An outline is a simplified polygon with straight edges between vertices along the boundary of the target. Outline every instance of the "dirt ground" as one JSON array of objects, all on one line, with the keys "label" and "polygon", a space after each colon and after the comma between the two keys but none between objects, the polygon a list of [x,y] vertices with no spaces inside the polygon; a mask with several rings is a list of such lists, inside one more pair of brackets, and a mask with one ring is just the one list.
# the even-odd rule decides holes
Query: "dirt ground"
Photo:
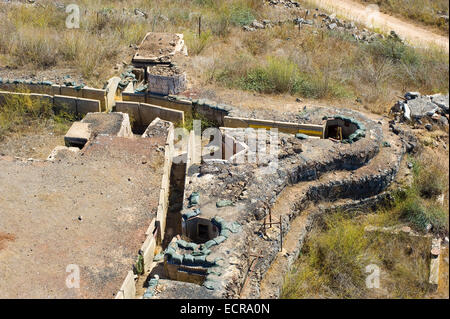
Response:
[{"label": "dirt ground", "polygon": [[55,130],[51,127],[42,125],[38,127],[32,127],[22,130],[19,132],[9,134],[0,140],[0,156],[8,156],[25,158],[46,159],[54,148],[59,145],[64,145],[64,135],[66,134],[61,131]]},{"label": "dirt ground", "polygon": [[170,33],[154,33],[143,40],[138,49],[137,54],[139,57],[146,58],[151,58],[168,55],[173,52],[177,43],[179,39],[177,35]]},{"label": "dirt ground", "polygon": [[[0,298],[112,298],[118,290],[135,260],[138,251],[145,237],[145,232],[156,213],[164,154],[158,147],[164,141],[164,137],[130,139],[104,136],[100,136],[76,155],[70,152],[52,162],[17,160],[9,156],[0,156],[0,180],[9,182],[0,184],[0,256]],[[69,274],[65,268],[72,264],[80,266],[80,289],[66,287],[66,279]]]},{"label": "dirt ground", "polygon": [[12,80],[17,79],[25,79],[33,81],[51,81],[56,84],[63,85],[66,80],[65,77],[70,76],[70,81],[74,81],[78,84],[84,83],[83,77],[75,70],[70,68],[66,68],[38,69],[32,70],[34,69],[29,67],[17,68],[18,69],[0,65],[0,78]]},{"label": "dirt ground", "polygon": [[310,3],[331,11],[350,19],[357,21],[366,25],[371,25],[376,28],[389,31],[394,30],[398,35],[414,45],[420,47],[428,47],[433,46],[442,48],[448,52],[449,50],[449,41],[448,36],[444,36],[433,32],[424,27],[402,19],[380,12],[376,14],[372,14],[368,11],[367,6],[352,0],[342,0],[338,1],[332,0],[309,0]]}]

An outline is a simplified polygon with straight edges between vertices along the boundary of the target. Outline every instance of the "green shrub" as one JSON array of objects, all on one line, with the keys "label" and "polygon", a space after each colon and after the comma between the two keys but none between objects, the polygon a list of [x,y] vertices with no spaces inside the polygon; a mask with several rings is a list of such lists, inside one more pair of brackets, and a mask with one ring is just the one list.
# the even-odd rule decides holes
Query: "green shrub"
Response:
[{"label": "green shrub", "polygon": [[199,35],[192,32],[185,32],[184,37],[186,44],[189,49],[189,54],[192,55],[196,55],[200,54],[210,41],[211,41],[212,37],[211,31],[207,30],[209,31],[203,32],[202,32],[200,36]]},{"label": "green shrub", "polygon": [[390,38],[377,40],[367,45],[367,49],[370,53],[372,55],[379,58],[387,58],[395,63],[404,63],[407,65],[418,65],[421,61],[420,57],[414,49],[414,48],[408,46],[397,40]]},{"label": "green shrub", "polygon": [[304,250],[305,255],[299,259],[305,261],[295,274],[289,277],[283,289],[283,298],[302,298],[318,294],[319,296],[325,293],[332,293],[333,297],[348,298],[355,298],[360,297],[365,288],[365,275],[364,271],[367,261],[364,255],[364,251],[368,243],[364,233],[364,227],[354,222],[350,219],[345,218],[343,214],[337,213],[325,217],[325,228],[323,232],[313,234],[309,239]]},{"label": "green shrub", "polygon": [[233,25],[237,26],[241,26],[250,24],[255,18],[252,9],[249,8],[244,6],[241,6],[237,5],[239,6],[234,6],[231,10],[230,17],[230,21]]},{"label": "green shrub", "polygon": [[426,231],[428,226],[431,225],[434,233],[441,233],[448,232],[448,212],[445,207],[434,201],[426,201],[425,199],[421,198],[417,190],[411,188],[406,191],[406,198],[398,203],[398,209],[402,217],[412,224],[412,226],[421,231]]},{"label": "green shrub", "polygon": [[413,166],[414,180],[413,187],[419,192],[420,196],[427,198],[432,198],[443,193],[446,189],[448,181],[447,174],[442,170],[444,169],[441,165],[433,156],[424,154],[419,160],[413,161]]},{"label": "green shrub", "polygon": [[65,124],[74,119],[74,115],[67,112],[62,111],[58,114],[54,114],[51,103],[44,100],[31,98],[29,95],[23,94],[12,94],[5,96],[0,107],[0,138],[9,133],[15,131],[19,131],[23,125],[32,125],[38,121],[52,119],[56,125],[56,129],[65,127]]}]

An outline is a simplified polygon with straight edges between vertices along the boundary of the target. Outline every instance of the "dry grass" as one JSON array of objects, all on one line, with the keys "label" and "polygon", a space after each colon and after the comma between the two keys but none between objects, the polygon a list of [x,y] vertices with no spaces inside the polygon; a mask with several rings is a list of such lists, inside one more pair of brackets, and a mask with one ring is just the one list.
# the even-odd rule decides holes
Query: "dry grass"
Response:
[{"label": "dry grass", "polygon": [[[79,29],[66,29],[65,22],[67,15],[64,10],[56,7],[52,1],[40,1],[38,6],[9,4],[0,4],[0,28],[3,32],[0,36],[0,47],[1,59],[11,67],[24,67],[45,68],[63,66],[72,66],[83,76],[88,84],[101,86],[115,64],[132,55],[133,51],[129,46],[138,44],[148,31],[163,32],[191,32],[197,29],[198,16],[202,15],[202,29],[205,31],[199,41],[189,41],[194,54],[199,53],[208,42],[209,35],[223,37],[228,35],[232,27],[246,23],[257,16],[257,12],[261,6],[261,1],[251,0],[234,0],[225,2],[216,0],[207,0],[173,1],[165,0],[154,2],[139,0],[123,2],[115,2],[87,1],[78,1],[81,13]],[[146,18],[135,14],[134,7],[146,13]],[[63,1],[67,5],[73,1]]]},{"label": "dry grass", "polygon": [[[448,192],[448,164],[443,165],[436,154],[431,154],[428,148],[423,153],[409,160],[413,161],[414,180],[411,186],[396,194],[397,201],[393,207],[383,208],[373,214],[358,215],[340,212],[324,216],[309,236],[291,273],[287,275],[283,289],[283,298],[422,298],[430,296],[431,288],[428,284],[430,260],[429,252],[431,245],[430,237],[415,237],[402,233],[395,235],[378,232],[365,232],[364,228],[369,225],[381,227],[389,227],[407,224],[420,233],[425,234],[429,223],[432,227],[431,232],[436,236],[448,236],[449,228],[448,202],[443,204],[436,201],[436,195]],[[368,289],[365,284],[365,267],[370,264],[376,264],[380,269],[380,289]],[[448,155],[444,160],[448,163]]]},{"label": "dry grass", "polygon": [[[300,32],[294,25],[285,25],[266,30],[262,30],[248,34],[244,33],[235,35],[244,40],[224,42],[222,47],[234,45],[231,55],[227,53],[217,58],[205,77],[205,81],[213,80],[230,88],[238,88],[266,93],[289,93],[309,98],[331,99],[344,98],[351,100],[358,98],[369,111],[380,114],[385,113],[395,100],[407,90],[416,90],[425,93],[448,92],[448,55],[439,51],[414,49],[392,40],[379,40],[370,44],[357,43],[348,34],[326,31],[314,33],[307,29]],[[280,72],[291,76],[285,77],[284,84],[280,86]]]},{"label": "dry grass", "polygon": [[[199,71],[203,81],[231,87],[276,94],[285,92],[310,98],[360,100],[365,108],[375,113],[384,113],[400,94],[408,90],[417,90],[423,93],[448,92],[448,55],[432,50],[416,50],[398,44],[381,41],[371,45],[359,44],[353,41],[349,35],[336,32],[323,32],[313,33],[311,28],[304,27],[300,33],[295,26],[289,24],[251,33],[241,32],[240,27],[256,18],[260,19],[271,15],[259,0],[236,0],[226,1],[212,0],[168,1],[149,2],[142,0],[124,2],[80,1],[81,21],[80,29],[70,30],[65,27],[66,12],[43,0],[44,7],[25,5],[19,6],[0,4],[0,28],[5,31],[0,34],[0,61],[14,68],[44,68],[72,67],[81,74],[88,85],[102,86],[106,78],[112,74],[114,65],[130,58],[135,51],[129,46],[138,44],[147,31],[181,32],[185,34],[190,54],[207,60],[213,56],[215,61]],[[198,16],[202,17],[202,35],[197,37]],[[147,14],[147,18],[135,15],[134,8],[138,8]],[[289,71],[295,63],[297,71]],[[284,68],[284,72],[278,72],[278,66]]]},{"label": "dry grass", "polygon": [[[29,128],[35,128],[41,126],[52,126],[55,133],[60,133],[67,130],[69,123],[75,119],[74,115],[68,113],[61,109],[56,115],[52,109],[52,105],[44,100],[31,99],[29,95],[12,94],[2,99],[0,107],[0,140],[4,137],[15,133],[16,132],[23,132],[29,130]],[[22,93],[29,93],[22,89]]]},{"label": "dry grass", "polygon": [[[422,298],[430,292],[430,286],[428,285],[430,240],[424,237],[413,237],[403,234],[396,235],[376,232],[365,232],[364,228],[368,225],[376,225],[385,226],[386,220],[393,221],[388,211],[375,215],[370,215],[355,217],[340,212],[324,217],[323,228],[317,229],[310,235],[292,272],[286,277],[282,297],[287,299],[316,298]],[[365,267],[371,264],[377,265],[380,269],[380,288],[374,289],[367,288],[365,281],[368,275]]]}]

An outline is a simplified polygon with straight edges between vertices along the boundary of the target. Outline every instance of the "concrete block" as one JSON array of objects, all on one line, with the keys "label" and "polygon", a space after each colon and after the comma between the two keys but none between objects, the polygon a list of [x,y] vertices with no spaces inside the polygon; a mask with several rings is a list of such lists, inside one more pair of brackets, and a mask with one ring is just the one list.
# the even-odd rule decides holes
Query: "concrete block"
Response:
[{"label": "concrete block", "polygon": [[130,93],[122,92],[122,100],[125,101],[130,101],[134,102],[145,103],[146,96],[145,93]]},{"label": "concrete block", "polygon": [[61,86],[59,85],[52,85],[51,88],[51,93],[52,91],[51,95],[61,95]]},{"label": "concrete block", "polygon": [[118,137],[122,137],[133,138],[134,136],[131,127],[129,117],[130,116],[126,113],[122,113],[123,118],[119,132],[117,134]]},{"label": "concrete block", "polygon": [[119,77],[112,77],[112,78],[108,80],[106,92],[107,92],[107,110],[111,110],[115,105],[116,101],[115,102],[116,93],[118,85],[121,80]]},{"label": "concrete block", "polygon": [[91,135],[91,131],[89,127],[89,123],[75,122],[74,122],[69,130],[66,134],[64,138],[65,144],[68,147],[77,147],[82,148],[87,142],[90,139]]},{"label": "concrete block", "polygon": [[133,125],[136,125],[143,126],[139,110],[139,103],[137,102],[123,102],[117,101],[115,107],[115,111],[118,112],[127,113],[129,116],[130,120]]},{"label": "concrete block", "polygon": [[172,110],[165,108],[161,108],[160,111],[159,117],[164,120],[170,121],[174,123],[184,123],[184,114],[182,111]]},{"label": "concrete block", "polygon": [[142,123],[142,125],[149,125],[155,118],[160,117],[160,108],[156,106],[148,104],[143,103],[139,103],[139,110]]},{"label": "concrete block", "polygon": [[81,89],[77,89],[73,87],[61,86],[60,91],[61,89],[61,95],[67,96],[78,97],[82,98],[82,91]]},{"label": "concrete block", "polygon": [[106,94],[106,90],[93,88],[85,87],[81,90],[82,94],[82,98],[84,98],[96,100],[100,101],[101,108],[101,112],[106,110],[107,103]]},{"label": "concrete block", "polygon": [[66,112],[75,113],[77,112],[77,99],[73,97],[64,96],[60,95],[55,95],[53,99],[53,104],[54,108],[58,110],[62,110]]},{"label": "concrete block", "polygon": [[123,295],[123,299],[135,299],[136,295],[136,288],[134,278],[134,273],[131,271],[129,271],[120,289],[119,290]]},{"label": "concrete block", "polygon": [[100,101],[96,100],[82,98],[78,98],[76,99],[77,105],[77,112],[78,114],[82,114],[84,115],[90,112],[101,112]]},{"label": "concrete block", "polygon": [[143,255],[144,263],[144,271],[147,272],[151,270],[153,262],[154,254],[156,246],[156,242],[151,233],[146,239],[141,249]]}]

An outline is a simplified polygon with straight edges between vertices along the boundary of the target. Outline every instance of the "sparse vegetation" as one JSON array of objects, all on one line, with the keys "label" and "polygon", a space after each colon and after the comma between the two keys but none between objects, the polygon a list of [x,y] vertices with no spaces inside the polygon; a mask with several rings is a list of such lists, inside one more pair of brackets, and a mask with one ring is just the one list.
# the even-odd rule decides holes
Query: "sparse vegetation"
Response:
[{"label": "sparse vegetation", "polygon": [[[415,230],[424,233],[430,230],[427,226],[432,225],[431,231],[436,235],[448,234],[448,205],[437,203],[435,197],[448,189],[447,175],[441,172],[431,156],[425,153],[414,160],[414,178],[411,186],[396,193],[396,201],[393,207],[382,208],[374,214],[356,216],[348,213],[338,212],[323,217],[316,230],[311,233],[291,274],[287,276],[283,290],[283,298],[377,298],[423,298],[431,291],[428,283],[430,242],[423,237],[412,237],[402,233],[395,235],[377,232],[376,235],[364,231],[365,226],[391,227],[407,223]],[[374,292],[366,288],[364,278],[366,278],[365,267],[372,263],[378,265],[384,274],[380,282],[384,292]],[[432,198],[427,190],[433,190]],[[426,189],[426,193],[421,192]]]},{"label": "sparse vegetation", "polygon": [[[437,51],[415,49],[392,39],[378,40],[369,44],[357,43],[351,38],[336,32],[325,32],[318,34],[305,32],[300,34],[294,26],[282,26],[267,30],[257,31],[267,36],[257,35],[258,41],[245,37],[244,41],[245,49],[238,50],[230,57],[217,59],[212,68],[213,79],[222,84],[231,87],[271,94],[280,93],[288,93],[309,98],[325,98],[361,99],[367,109],[376,113],[383,113],[398,93],[408,90],[418,90],[422,92],[448,92],[448,55]],[[283,44],[275,47],[271,44],[275,39]]]},{"label": "sparse vegetation", "polygon": [[53,111],[51,103],[47,103],[46,100],[39,100],[31,98],[29,95],[21,94],[15,94],[13,95],[6,95],[3,99],[0,109],[0,139],[8,134],[21,131],[26,127],[36,125],[47,124],[51,120],[55,132],[62,132],[67,130],[68,124],[75,119],[73,115],[61,109],[56,115]]}]

